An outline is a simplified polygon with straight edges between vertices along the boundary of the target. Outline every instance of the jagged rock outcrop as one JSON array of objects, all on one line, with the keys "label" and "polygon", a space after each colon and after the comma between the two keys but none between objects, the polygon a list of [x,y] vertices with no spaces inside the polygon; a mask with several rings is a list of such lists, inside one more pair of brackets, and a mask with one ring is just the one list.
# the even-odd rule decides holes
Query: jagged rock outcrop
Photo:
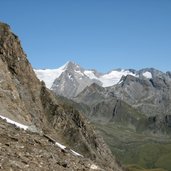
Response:
[{"label": "jagged rock outcrop", "polygon": [[[160,71],[153,69],[147,69],[144,71],[151,73],[151,78],[147,78],[140,75],[140,77],[134,77],[129,75],[122,78],[122,83],[112,87],[111,91],[115,93],[116,96],[134,107],[138,109],[146,115],[148,116],[161,115],[165,115],[170,114],[171,108],[170,101],[171,103],[171,80],[168,74],[163,73]],[[143,70],[139,73],[144,72]]]},{"label": "jagged rock outcrop", "polygon": [[[0,107],[1,115],[8,117],[11,119],[27,125],[33,125],[37,128],[37,132],[43,132],[50,135],[55,139],[57,139],[68,145],[74,149],[98,163],[102,169],[109,170],[122,170],[116,162],[107,146],[105,144],[102,138],[96,133],[91,125],[89,125],[87,120],[76,110],[72,107],[65,103],[60,104],[51,91],[46,88],[43,82],[41,83],[37,78],[31,66],[24,53],[19,40],[17,36],[10,31],[10,27],[6,24],[0,23]],[[21,133],[23,137],[27,137],[32,135],[26,135]],[[5,155],[11,155],[11,151]],[[36,159],[38,162],[40,161]]]},{"label": "jagged rock outcrop", "polygon": [[[156,122],[155,124],[158,128],[160,131],[160,127],[163,127],[163,125],[167,125],[164,118],[168,115],[170,115],[171,107],[171,79],[168,73],[168,71],[166,74],[154,69],[146,69],[141,71],[140,72],[140,77],[134,77],[129,75],[127,76],[123,76],[121,80],[122,83],[114,86],[110,89],[111,93],[112,91],[116,97],[124,101],[135,108],[146,116],[149,117],[155,117],[156,115]],[[151,77],[147,78],[142,75],[143,72],[146,72],[151,73]]]},{"label": "jagged rock outcrop", "polygon": [[29,62],[26,58],[26,56],[23,51],[19,41],[18,37],[11,32],[9,26],[0,22],[0,71],[1,69],[0,76],[0,104],[1,102],[0,108],[2,114],[9,117],[13,119],[17,119],[23,122],[32,123],[34,122],[38,124],[37,120],[41,117],[43,121],[43,117],[41,114],[41,102],[39,97],[40,95],[40,91],[41,85],[39,81],[36,77],[34,71],[33,71]]}]

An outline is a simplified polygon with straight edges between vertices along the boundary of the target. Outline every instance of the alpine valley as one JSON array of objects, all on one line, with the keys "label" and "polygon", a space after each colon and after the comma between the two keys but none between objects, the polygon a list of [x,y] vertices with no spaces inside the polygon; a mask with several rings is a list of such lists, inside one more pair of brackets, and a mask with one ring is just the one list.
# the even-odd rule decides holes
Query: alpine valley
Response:
[{"label": "alpine valley", "polygon": [[113,153],[129,170],[136,171],[154,170],[157,171],[171,171],[171,91],[171,72],[162,73],[163,72],[153,68],[147,68],[139,70],[129,69],[119,69],[113,70],[107,73],[103,74],[95,70],[87,70],[78,65],[73,62],[67,62],[65,65],[57,69],[38,69],[34,70],[38,78],[44,81],[46,86],[56,94],[56,99],[61,103],[65,103],[69,104],[89,119],[97,131],[101,134]]}]

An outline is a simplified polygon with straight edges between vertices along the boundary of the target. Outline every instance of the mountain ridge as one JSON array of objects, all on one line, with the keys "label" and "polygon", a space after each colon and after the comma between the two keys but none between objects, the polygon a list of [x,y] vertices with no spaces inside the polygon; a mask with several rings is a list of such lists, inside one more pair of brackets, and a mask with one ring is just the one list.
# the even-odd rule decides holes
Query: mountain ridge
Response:
[{"label": "mountain ridge", "polygon": [[[46,70],[36,69],[34,70],[36,74],[39,79],[45,81],[45,83],[48,88],[53,90],[56,94],[71,98],[76,96],[87,86],[91,85],[92,83],[96,83],[101,86],[104,87],[110,87],[115,85],[118,84],[122,77],[123,76],[132,75],[135,77],[144,77],[148,79],[151,79],[153,75],[152,73],[156,72],[169,75],[170,72],[168,71],[165,73],[156,69],[152,68],[146,68],[138,70],[132,69],[115,69],[110,71],[106,73],[101,73],[93,69],[89,70],[83,68],[79,65],[74,62],[68,61],[67,63],[57,69],[44,69]],[[65,90],[63,88],[67,87]]]}]

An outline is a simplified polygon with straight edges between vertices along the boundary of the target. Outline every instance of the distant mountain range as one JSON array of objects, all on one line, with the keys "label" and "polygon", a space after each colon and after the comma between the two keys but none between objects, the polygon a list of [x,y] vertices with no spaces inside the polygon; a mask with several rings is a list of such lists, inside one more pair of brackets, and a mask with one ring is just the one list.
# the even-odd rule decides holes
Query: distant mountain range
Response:
[{"label": "distant mountain range", "polygon": [[[34,70],[36,74],[39,79],[44,81],[47,87],[48,88],[52,90],[57,94],[70,98],[77,96],[84,88],[94,83],[95,83],[103,87],[110,87],[117,84],[120,84],[122,80],[120,79],[124,76],[131,75],[137,78],[142,78],[151,79],[158,73],[163,74],[165,74],[161,72],[151,68],[148,68],[137,71],[133,69],[119,69],[113,70],[107,73],[103,74],[93,69],[93,70],[84,69],[79,65],[73,62],[67,62],[67,63],[59,68],[55,69],[36,69]],[[171,72],[167,72],[166,74],[167,76],[171,76]]]},{"label": "distant mountain range", "polygon": [[[159,167],[167,169],[171,168],[171,164],[167,164],[167,157],[171,155],[171,147],[166,147],[164,143],[170,143],[171,127],[171,72],[163,72],[153,68],[147,68],[139,70],[129,69],[121,69],[113,70],[107,73],[103,74],[95,70],[88,70],[72,62],[68,62],[63,66],[58,69],[52,70],[47,69],[45,70],[35,70],[36,73],[39,79],[44,81],[48,88],[50,88],[57,95],[64,96],[59,99],[63,101],[67,101],[78,110],[86,115],[100,132],[110,147],[113,153],[117,155],[122,162],[126,164],[135,163],[146,168],[151,168]],[[148,152],[149,148],[160,148],[161,154],[154,151],[150,154]],[[166,148],[169,150],[165,153]],[[70,99],[69,101],[63,97]]]}]

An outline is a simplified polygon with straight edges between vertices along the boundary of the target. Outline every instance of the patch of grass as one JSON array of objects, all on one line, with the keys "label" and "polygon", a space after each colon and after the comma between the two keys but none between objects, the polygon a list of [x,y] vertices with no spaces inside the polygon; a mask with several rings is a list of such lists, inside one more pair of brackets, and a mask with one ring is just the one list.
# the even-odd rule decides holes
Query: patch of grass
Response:
[{"label": "patch of grass", "polygon": [[146,169],[141,167],[137,165],[128,165],[125,167],[129,170],[127,171],[168,171],[166,170],[161,168],[151,169]]},{"label": "patch of grass", "polygon": [[[105,125],[95,123],[96,127],[100,132],[106,142],[109,146],[114,155],[124,164],[126,165],[131,164],[135,164],[131,171],[140,171],[138,170],[147,171],[171,171],[171,139],[160,135],[154,135],[149,133],[137,133],[133,128],[117,124],[112,123],[107,125],[103,124]],[[156,168],[162,168],[160,169],[156,170],[158,169]],[[143,169],[146,168],[148,169]]]},{"label": "patch of grass", "polygon": [[[161,156],[155,164],[156,167],[164,168],[170,171],[171,169],[171,152],[169,153],[168,153],[161,155]],[[169,146],[169,150],[170,152],[170,148]]]}]

